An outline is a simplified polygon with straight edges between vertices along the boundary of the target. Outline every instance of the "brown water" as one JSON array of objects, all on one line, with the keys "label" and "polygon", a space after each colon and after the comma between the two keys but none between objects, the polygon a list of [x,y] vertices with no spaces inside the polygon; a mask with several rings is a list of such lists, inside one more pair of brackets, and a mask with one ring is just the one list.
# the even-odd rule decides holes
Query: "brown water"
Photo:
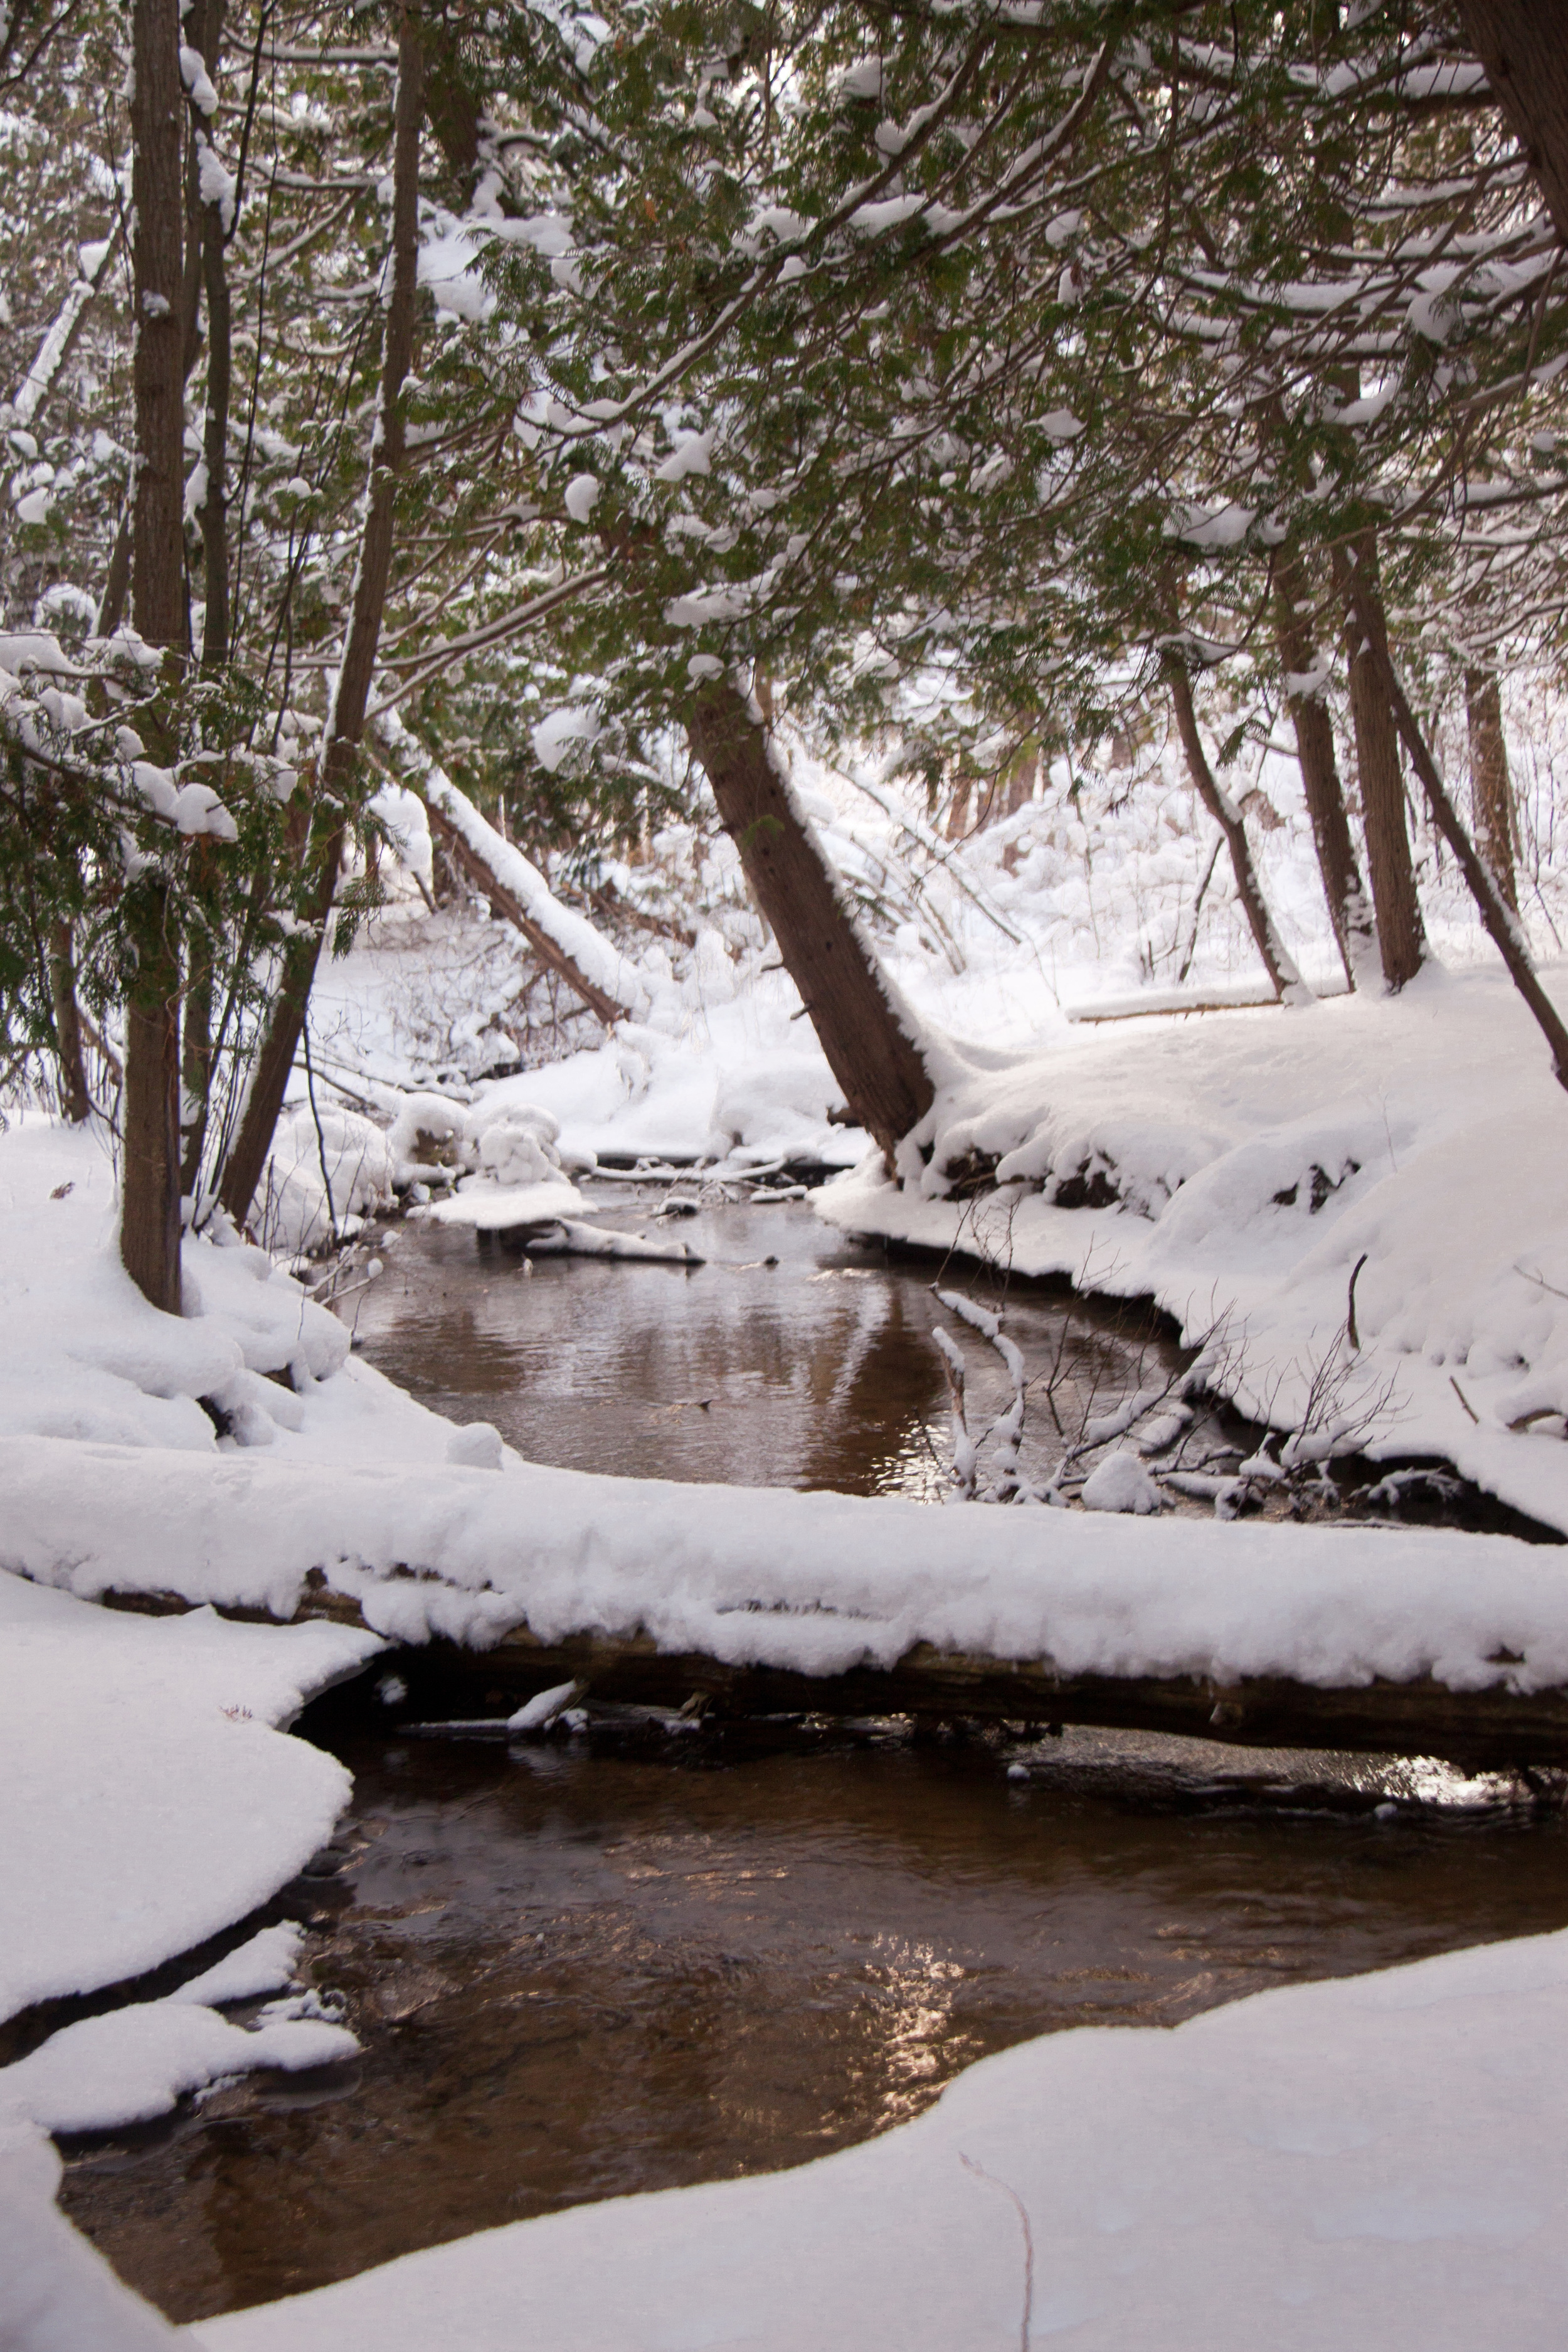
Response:
[{"label": "brown water", "polygon": [[[1507,1783],[1467,1784],[1441,1767],[1248,1751],[1081,1729],[1033,1748],[914,1745],[893,1727],[598,1728],[584,1738],[524,1748],[417,1738],[395,1717],[452,1712],[436,1659],[418,1655],[395,1716],[363,1689],[319,1703],[301,1728],[339,1749],[355,1772],[355,1808],[324,1868],[285,1892],[277,1911],[310,1922],[310,1979],[341,1997],[363,2055],[313,2078],[248,2078],[158,2126],[73,2151],[62,2201],[126,2277],[182,2320],[321,2284],[421,2245],[591,2199],[788,2166],[874,2134],[918,2112],[963,2064],[1037,2033],[1080,2024],[1165,2024],[1250,1990],[1568,1925],[1568,1829]],[[479,1255],[470,1235],[413,1226],[398,1236],[358,1318],[366,1357],[458,1421],[489,1420],[534,1459],[626,1474],[936,1496],[951,1454],[930,1267],[834,1237],[803,1208],[726,1207],[673,1227],[710,1258],[702,1268]],[[1014,1286],[1006,1322],[1037,1379],[1026,1462],[1047,1469],[1087,1413],[1181,1359],[1136,1318],[1084,1307],[1044,1286]],[[968,1346],[975,1423],[1007,1400],[994,1355]],[[997,1304],[997,1286],[959,1267],[955,1286]],[[1196,1453],[1226,1433],[1206,1422],[1191,1433]],[[623,1191],[613,1221],[639,1221]]]},{"label": "brown water", "polygon": [[[821,1223],[806,1205],[707,1205],[698,1216],[654,1222],[668,1187],[600,1186],[604,1223],[688,1242],[707,1261],[700,1266],[539,1256],[527,1273],[521,1255],[497,1244],[481,1255],[472,1233],[416,1223],[403,1229],[385,1254],[385,1272],[359,1302],[355,1334],[365,1358],[433,1408],[460,1422],[489,1420],[531,1460],[626,1475],[936,1496],[952,1457],[946,1383],[931,1328],[959,1328],[932,1295],[937,1261],[889,1259],[880,1244],[849,1241]],[[1075,1299],[1059,1285],[1003,1281],[969,1263],[954,1262],[942,1279],[989,1307],[1006,1306],[1006,1327],[1036,1378],[1023,1452],[1026,1469],[1046,1473],[1089,1415],[1139,1385],[1157,1385],[1186,1360],[1139,1307]],[[972,1427],[977,1435],[1011,1397],[997,1355],[973,1333],[965,1334]]]},{"label": "brown water", "polygon": [[696,1736],[670,1759],[596,1754],[588,1741],[521,1750],[351,1735],[338,1742],[357,1775],[342,1874],[294,1890],[312,1925],[310,1975],[342,1990],[364,2055],[313,2081],[249,2079],[172,2122],[82,2152],[68,2165],[63,2203],[126,2277],[182,2320],[320,2284],[421,2245],[584,2200],[789,2166],[878,2132],[917,2112],[962,2065],[1037,2032],[1084,2024],[1165,2024],[1250,1990],[1568,1925],[1563,1823],[1436,1768],[1257,1756],[1148,1738],[1079,1731],[1029,1751],[1024,1781],[992,1749],[849,1744],[715,1763]]}]

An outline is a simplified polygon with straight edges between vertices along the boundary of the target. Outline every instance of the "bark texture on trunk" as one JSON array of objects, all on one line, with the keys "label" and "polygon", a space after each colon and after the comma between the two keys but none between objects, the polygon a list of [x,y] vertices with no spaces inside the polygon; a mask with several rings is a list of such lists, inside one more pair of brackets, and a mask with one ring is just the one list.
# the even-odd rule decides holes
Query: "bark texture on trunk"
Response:
[{"label": "bark texture on trunk", "polygon": [[1163,667],[1193,784],[1224,835],[1230,853],[1239,896],[1263,963],[1278,997],[1293,1002],[1310,1001],[1310,994],[1277,931],[1253,862],[1243,817],[1212,772],[1198,728],[1187,667],[1176,654],[1167,654]]},{"label": "bark texture on trunk", "polygon": [[213,1003],[213,966],[209,947],[203,941],[191,944],[183,1010],[181,1077],[181,1192],[194,1196],[197,1189],[208,1118],[213,1066],[212,1014]]},{"label": "bark texture on trunk", "polygon": [[136,0],[133,19],[132,174],[133,215],[135,473],[132,523],[131,581],[135,626],[149,644],[169,648],[182,642],[184,625],[184,427],[182,124],[184,100],[179,64],[180,24],[178,0]]},{"label": "bark texture on trunk", "polygon": [[170,933],[167,887],[151,875],[127,891],[126,920],[138,961],[126,1002],[124,1077],[121,1102],[123,1165],[121,1189],[121,1256],[127,1271],[152,1305],[174,1315],[181,1312],[179,1075],[180,962],[177,943]]},{"label": "bark texture on trunk", "polygon": [[1335,579],[1346,607],[1346,643],[1350,667],[1350,691],[1369,869],[1384,977],[1389,991],[1398,991],[1419,971],[1426,947],[1407,830],[1398,736],[1384,676],[1387,664],[1386,633],[1377,572],[1375,543],[1369,537],[1359,543],[1353,562],[1343,551],[1335,551]]},{"label": "bark texture on trunk", "polygon": [[71,1124],[82,1124],[91,1116],[92,1103],[86,1075],[80,1013],[77,996],[72,927],[63,919],[50,925],[47,951],[48,974],[55,1030],[61,1111]]},{"label": "bark texture on trunk", "polygon": [[349,627],[321,755],[311,929],[289,940],[237,1137],[227,1159],[219,1190],[224,1205],[238,1223],[247,1215],[264,1169],[304,1025],[313,981],[331,920],[350,811],[357,798],[359,755],[393,562],[395,490],[406,451],[402,394],[412,362],[417,297],[419,142],[423,107],[423,56],[418,18],[406,8],[400,14],[395,127],[392,273],[367,501]]},{"label": "bark texture on trunk", "polygon": [[1517,917],[1519,906],[1514,855],[1515,814],[1502,719],[1500,683],[1495,674],[1471,671],[1466,677],[1468,730],[1472,777],[1472,798],[1478,845],[1502,898]]},{"label": "bark texture on trunk", "polygon": [[[135,0],[132,20],[132,141],[135,464],[131,516],[130,577],[135,625],[147,644],[165,649],[165,682],[172,683],[184,632],[183,437],[184,433],[182,119],[179,0]],[[180,961],[166,881],[151,873],[128,887],[124,909],[127,937],[136,961],[126,1006],[121,1243],[122,1263],[152,1304],[173,1314],[180,1310],[179,1027]],[[155,758],[173,753],[172,731],[149,745]]]},{"label": "bark texture on trunk", "polygon": [[1277,639],[1286,679],[1286,698],[1295,733],[1303,788],[1332,928],[1351,987],[1365,987],[1379,966],[1374,919],[1357,862],[1338,770],[1332,723],[1323,698],[1317,692],[1290,692],[1290,678],[1306,679],[1313,670],[1315,650],[1300,609],[1308,602],[1306,575],[1296,560],[1279,565],[1274,583]]},{"label": "bark texture on trunk", "polygon": [[1458,0],[1458,12],[1468,38],[1485,68],[1492,90],[1530,164],[1561,239],[1568,246],[1568,26],[1562,0]]},{"label": "bark texture on trunk", "polygon": [[686,718],[692,749],[710,781],[722,825],[737,846],[749,884],[796,986],[852,1117],[871,1134],[888,1158],[931,1105],[934,1088],[916,1045],[900,1022],[875,956],[854,921],[773,759],[768,740],[744,696],[729,681],[716,681],[696,696]]},{"label": "bark texture on trunk", "polygon": [[[1384,644],[1374,637],[1373,647],[1398,730],[1426,793],[1435,821],[1463,870],[1488,931],[1549,1045],[1558,1082],[1568,1089],[1568,1029],[1535,973],[1521,927],[1464,827],[1444,785],[1436,763],[1415,718]],[[1364,588],[1357,582],[1353,593],[1364,594]]]}]

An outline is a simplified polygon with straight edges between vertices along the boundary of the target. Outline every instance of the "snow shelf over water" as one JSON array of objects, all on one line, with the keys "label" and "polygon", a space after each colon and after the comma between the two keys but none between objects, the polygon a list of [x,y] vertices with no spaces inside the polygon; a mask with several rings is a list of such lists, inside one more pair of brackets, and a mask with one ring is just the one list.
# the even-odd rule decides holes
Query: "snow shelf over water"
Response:
[{"label": "snow shelf over water", "polygon": [[470,2352],[511,2352],[519,2343],[567,2343],[584,2352],[981,2352],[1062,2342],[1080,2352],[1559,2352],[1568,2299],[1568,2172],[1561,2159],[1568,2090],[1568,1935],[1460,1953],[1377,1975],[1261,1994],[1166,2030],[1091,2028],[1042,2038],[969,2069],[921,2118],[880,2138],[791,2172],[592,2204],[420,2252],[317,2293],[205,2323],[186,2337],[216,2352],[416,2352],[449,2341]]}]

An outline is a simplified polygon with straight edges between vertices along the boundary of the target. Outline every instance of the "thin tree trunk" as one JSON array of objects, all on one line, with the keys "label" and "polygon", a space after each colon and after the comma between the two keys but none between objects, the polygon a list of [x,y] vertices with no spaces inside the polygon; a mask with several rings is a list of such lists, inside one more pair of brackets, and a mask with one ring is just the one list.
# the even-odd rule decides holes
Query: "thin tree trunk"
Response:
[{"label": "thin tree trunk", "polygon": [[728,680],[703,688],[688,709],[687,722],[693,751],[710,781],[721,823],[738,849],[748,882],[796,986],[852,1117],[874,1137],[890,1163],[899,1142],[921,1120],[933,1100],[933,1087],[910,1029],[907,1027],[875,957],[850,913],[773,754],[767,735],[745,697]]},{"label": "thin tree trunk", "polygon": [[1310,1002],[1310,993],[1279,936],[1258,878],[1242,816],[1212,772],[1198,728],[1186,665],[1173,653],[1167,653],[1163,667],[1194,788],[1224,834],[1230,853],[1239,897],[1261,959],[1278,997],[1291,1003]]},{"label": "thin tree trunk", "polygon": [[1472,778],[1472,797],[1478,845],[1503,899],[1517,917],[1519,905],[1514,857],[1514,810],[1501,711],[1500,683],[1495,674],[1469,670],[1466,677],[1468,727]]},{"label": "thin tree trunk", "polygon": [[[184,629],[181,83],[178,0],[135,0],[132,23],[132,245],[135,331],[132,373],[137,439],[131,535],[131,578],[135,625],[146,643],[164,649],[166,687],[174,685]],[[126,888],[123,919],[136,964],[127,996],[121,1242],[122,1263],[153,1305],[174,1314],[180,1309],[179,1067],[179,960],[167,880],[152,869]],[[149,744],[155,758],[173,754],[173,730]]]},{"label": "thin tree trunk", "polygon": [[1303,788],[1331,924],[1351,987],[1365,987],[1378,964],[1374,919],[1356,860],[1337,765],[1332,722],[1321,695],[1310,690],[1291,692],[1290,680],[1306,680],[1314,668],[1314,649],[1300,608],[1306,602],[1307,578],[1297,558],[1280,562],[1274,580],[1277,635],[1286,682],[1286,698],[1295,731]]},{"label": "thin tree trunk", "polygon": [[1561,239],[1568,246],[1568,48],[1562,0],[1458,0],[1458,16],[1472,47],[1485,68],[1492,92],[1523,150]]},{"label": "thin tree trunk", "polygon": [[271,1013],[254,1069],[246,1110],[220,1183],[221,1199],[237,1223],[244,1223],[259,1183],[307,1016],[310,994],[331,919],[347,827],[345,810],[358,799],[359,753],[391,572],[396,484],[405,457],[403,388],[411,367],[417,298],[417,217],[419,149],[423,96],[423,55],[417,16],[406,7],[400,12],[395,127],[392,275],[366,509],[343,658],[324,734],[319,784],[320,806],[337,811],[315,852],[316,881],[310,929],[287,942]]},{"label": "thin tree trunk", "polygon": [[[1521,926],[1469,838],[1445,788],[1435,760],[1422,734],[1381,636],[1373,637],[1373,651],[1399,733],[1426,791],[1435,821],[1464,873],[1488,931],[1550,1046],[1557,1080],[1568,1090],[1568,1029],[1535,974]],[[1364,584],[1355,579],[1352,594],[1364,597]],[[1364,605],[1361,611],[1364,629],[1370,616]]]},{"label": "thin tree trunk", "polygon": [[69,921],[59,919],[50,926],[47,952],[48,973],[56,1035],[61,1108],[68,1122],[80,1125],[91,1116],[92,1104],[85,1070],[79,1007],[77,999],[72,930]]},{"label": "thin tree trunk", "polygon": [[1396,729],[1383,674],[1387,666],[1386,631],[1378,578],[1375,543],[1368,534],[1358,544],[1353,558],[1343,550],[1334,551],[1335,583],[1345,605],[1351,698],[1368,862],[1384,976],[1389,991],[1396,991],[1415,976],[1427,951],[1409,843]]},{"label": "thin tree trunk", "polygon": [[189,950],[187,977],[183,1007],[181,1107],[182,1116],[181,1192],[194,1197],[197,1190],[208,1118],[213,1069],[212,1020],[213,963],[210,949],[205,941],[193,941]]}]

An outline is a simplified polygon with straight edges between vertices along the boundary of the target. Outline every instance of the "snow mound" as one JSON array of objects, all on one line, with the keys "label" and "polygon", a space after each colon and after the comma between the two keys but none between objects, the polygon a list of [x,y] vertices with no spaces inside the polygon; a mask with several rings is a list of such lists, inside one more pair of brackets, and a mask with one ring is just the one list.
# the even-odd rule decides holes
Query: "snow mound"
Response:
[{"label": "snow mound", "polygon": [[253,2028],[241,2027],[223,2018],[214,2008],[177,1999],[122,2007],[65,2027],[26,2058],[0,2070],[0,2111],[7,2110],[54,2134],[101,2130],[151,2120],[173,2110],[180,2097],[219,2080],[268,2067],[294,2073],[355,2055],[360,2044],[346,2028],[321,2018],[266,2014]]},{"label": "snow mound", "polygon": [[266,1247],[294,1255],[308,1254],[331,1239],[349,1218],[391,1206],[397,1167],[386,1133],[368,1118],[352,1111],[323,1106],[319,1111],[299,1110],[279,1123],[252,1213],[254,1225]]},{"label": "snow mound", "polygon": [[1160,1511],[1162,1499],[1159,1488],[1142,1460],[1133,1451],[1119,1450],[1105,1456],[1086,1480],[1080,1496],[1085,1508],[1090,1511],[1145,1515]]}]

